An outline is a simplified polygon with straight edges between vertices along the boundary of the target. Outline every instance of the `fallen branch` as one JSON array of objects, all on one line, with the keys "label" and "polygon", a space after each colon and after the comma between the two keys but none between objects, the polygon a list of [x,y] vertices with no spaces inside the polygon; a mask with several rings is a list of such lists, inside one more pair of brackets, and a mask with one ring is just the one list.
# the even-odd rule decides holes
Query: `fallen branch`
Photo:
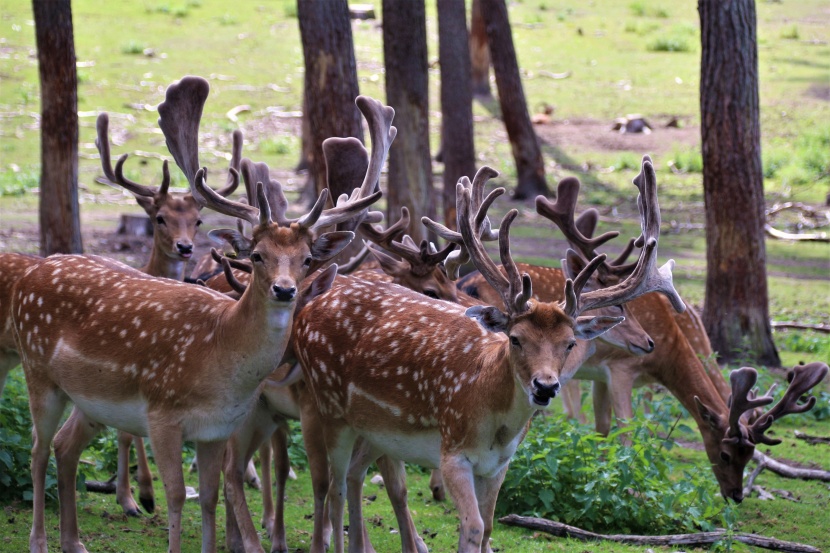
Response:
[{"label": "fallen branch", "polygon": [[783,322],[778,322],[774,321],[771,323],[773,328],[788,328],[804,330],[811,330],[824,333],[830,333],[830,325],[822,324],[803,324],[789,321]]},{"label": "fallen branch", "polygon": [[809,234],[796,234],[780,231],[774,228],[770,224],[765,224],[764,228],[766,233],[770,236],[778,239],[800,241],[807,241],[830,242],[830,237],[824,232]]},{"label": "fallen branch", "polygon": [[541,76],[556,80],[563,79],[567,78],[571,76],[571,71],[567,71],[560,73],[555,73],[543,70],[536,72]]},{"label": "fallen branch", "polygon": [[763,454],[756,450],[752,459],[759,463],[764,463],[768,469],[780,476],[805,480],[817,480],[830,482],[830,471],[818,469],[809,469],[789,466]]},{"label": "fallen branch", "polygon": [[238,116],[240,113],[250,111],[251,109],[250,105],[239,105],[229,110],[225,116],[233,122],[238,122]]},{"label": "fallen branch", "polygon": [[724,531],[658,536],[618,535],[606,535],[590,532],[568,525],[544,519],[532,517],[526,517],[512,514],[498,519],[503,524],[523,527],[548,533],[560,537],[567,537],[587,541],[593,541],[602,540],[635,545],[650,545],[663,546],[676,545],[697,546],[710,545],[722,540],[727,539],[753,546],[772,550],[796,553],[822,553],[819,549],[808,545],[769,538],[753,534],[740,533],[728,534]]},{"label": "fallen branch", "polygon": [[796,438],[799,439],[806,440],[809,444],[813,445],[821,443],[826,444],[830,444],[830,437],[814,436],[806,434],[796,430],[794,433]]},{"label": "fallen branch", "polygon": [[85,487],[88,492],[107,494],[116,494],[116,487],[115,480],[117,475],[113,475],[107,482],[89,480],[85,481]]}]

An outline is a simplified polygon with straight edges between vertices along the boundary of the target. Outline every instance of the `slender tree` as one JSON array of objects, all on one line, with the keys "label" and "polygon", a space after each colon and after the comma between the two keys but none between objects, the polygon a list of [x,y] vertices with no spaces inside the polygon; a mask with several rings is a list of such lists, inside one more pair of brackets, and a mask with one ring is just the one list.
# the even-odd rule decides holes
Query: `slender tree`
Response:
[{"label": "slender tree", "polygon": [[305,62],[304,134],[308,133],[308,150],[306,155],[309,165],[310,189],[315,191],[313,198],[326,186],[326,169],[322,151],[322,143],[326,138],[351,136],[363,140],[363,133],[360,114],[354,103],[359,92],[349,11],[347,0],[331,0],[324,2],[312,0],[297,0],[298,17]]},{"label": "slender tree", "polygon": [[502,115],[509,138],[518,175],[518,183],[513,195],[514,199],[526,199],[540,194],[548,196],[549,191],[546,183],[544,164],[538,138],[531,122],[520,76],[505,0],[481,0],[482,14],[484,18],[496,81]]},{"label": "slender tree", "polygon": [[407,206],[412,214],[411,236],[418,241],[427,237],[426,229],[420,224],[421,216],[435,217],[435,207],[429,141],[428,110],[428,71],[425,10],[424,0],[383,0],[382,7],[384,52],[387,102],[396,112],[394,124],[398,129],[398,134],[390,149],[388,183],[388,216],[390,224],[400,218],[400,207]]},{"label": "slender tree", "polygon": [[470,76],[470,57],[464,0],[438,0],[439,54],[441,73],[442,143],[442,156],[444,164],[443,183],[443,203],[445,224],[454,230],[456,223],[456,184],[462,176],[472,176],[475,171],[475,156],[473,138],[472,99],[472,86]]},{"label": "slender tree", "polygon": [[473,0],[471,10],[470,38],[469,42],[470,46],[471,70],[473,91],[474,95],[488,98],[492,97],[489,78],[491,61],[488,43],[486,25],[484,21],[481,9],[481,0]]},{"label": "slender tree", "polygon": [[78,198],[78,148],[77,81],[71,6],[70,0],[33,0],[33,5],[41,91],[41,167],[40,190],[40,255],[49,255],[55,253],[81,253],[83,249],[80,225]]},{"label": "slender tree", "polygon": [[707,270],[705,303],[703,319],[713,347],[723,361],[746,360],[768,365],[779,365],[780,361],[772,337],[769,317],[764,230],[765,221],[760,138],[756,16],[754,0],[698,0],[702,45],[700,90],[703,178],[707,235]]}]

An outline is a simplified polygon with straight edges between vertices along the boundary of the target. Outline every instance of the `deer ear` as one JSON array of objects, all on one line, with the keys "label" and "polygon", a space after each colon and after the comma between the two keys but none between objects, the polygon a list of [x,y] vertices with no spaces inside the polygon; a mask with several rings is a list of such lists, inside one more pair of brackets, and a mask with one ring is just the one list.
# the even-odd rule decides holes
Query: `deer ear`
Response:
[{"label": "deer ear", "polygon": [[488,306],[475,306],[467,309],[465,315],[476,320],[482,327],[491,332],[507,332],[509,317],[496,307]]},{"label": "deer ear", "polygon": [[702,402],[697,395],[693,397],[698,411],[703,421],[707,423],[712,430],[719,430],[721,427],[721,417]]},{"label": "deer ear", "polygon": [[316,261],[323,261],[332,258],[344,249],[354,238],[355,234],[350,231],[335,231],[323,234],[315,240],[311,250],[311,257]]},{"label": "deer ear", "polygon": [[574,329],[574,336],[579,339],[590,340],[600,336],[625,320],[625,317],[596,316],[595,317],[586,316],[584,317],[578,317]]},{"label": "deer ear", "polygon": [[252,241],[244,236],[241,232],[233,229],[215,229],[208,232],[208,237],[212,240],[219,243],[226,242],[233,248],[237,255],[237,258],[246,258],[250,257],[252,246]]},{"label": "deer ear", "polygon": [[154,198],[147,196],[134,195],[137,202],[144,210],[150,218],[154,218],[157,214],[158,210],[155,204]]}]

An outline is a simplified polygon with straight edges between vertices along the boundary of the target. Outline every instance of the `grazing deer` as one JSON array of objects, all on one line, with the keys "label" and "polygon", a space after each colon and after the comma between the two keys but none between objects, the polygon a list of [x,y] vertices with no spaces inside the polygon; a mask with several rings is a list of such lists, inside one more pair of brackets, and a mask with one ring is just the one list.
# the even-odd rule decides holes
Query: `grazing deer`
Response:
[{"label": "grazing deer", "polygon": [[[254,226],[253,238],[246,242],[253,265],[251,284],[238,301],[206,288],[153,277],[99,256],[55,256],[43,261],[19,279],[12,290],[11,310],[16,344],[25,372],[34,427],[32,466],[34,512],[30,544],[31,552],[46,552],[47,542],[44,521],[44,478],[53,436],[57,461],[62,551],[75,553],[87,551],[79,541],[75,500],[75,476],[82,449],[105,424],[138,435],[150,435],[167,497],[170,552],[181,550],[181,513],[184,497],[181,452],[182,440],[195,440],[201,461],[202,551],[215,551],[215,508],[218,498],[218,482],[226,440],[254,405],[257,389],[283,353],[289,337],[298,284],[312,265],[334,256],[354,237],[352,233],[326,233],[314,239],[314,230],[355,216],[378,198],[380,193],[357,197],[324,210],[327,192],[322,193],[311,212],[297,219],[272,220],[267,198],[258,186],[259,209],[223,198],[205,185],[203,168],[189,175],[196,165],[193,150],[173,145],[169,148],[192,184],[195,199],[216,211],[246,220]],[[167,88],[167,99],[159,107],[162,130],[174,120],[193,117],[184,107],[198,105],[210,88],[204,78],[186,77]],[[55,436],[64,407],[70,399],[75,405],[71,415]],[[237,489],[230,497],[233,507],[239,507],[241,493]],[[176,96],[193,101],[167,103]],[[168,146],[183,136],[168,137]],[[262,551],[257,541],[248,550]]]},{"label": "grazing deer", "polygon": [[[472,261],[501,294],[507,311],[480,305],[466,310],[453,304],[425,300],[422,295],[393,285],[354,282],[333,288],[309,303],[296,320],[293,348],[301,361],[305,379],[317,403],[333,477],[329,498],[336,553],[343,552],[342,522],[347,471],[355,440],[359,435],[380,452],[403,460],[440,468],[461,520],[459,551],[487,551],[496,497],[510,458],[523,437],[532,413],[548,406],[560,389],[560,380],[567,380],[566,361],[580,361],[587,351],[586,342],[577,343],[576,338],[592,339],[622,321],[622,317],[578,317],[582,312],[624,302],[655,288],[676,297],[670,278],[670,263],[658,271],[655,264],[659,214],[653,180],[646,179],[642,203],[644,251],[634,275],[616,287],[584,292],[585,282],[604,257],[600,256],[566,286],[566,301],[557,304],[532,301],[532,279],[518,273],[509,253],[509,228],[518,213],[514,209],[505,216],[499,231],[500,254],[507,276],[498,271],[481,244],[481,213],[471,213],[471,191],[461,184],[457,187],[459,226]],[[487,207],[504,190],[499,188],[480,204]]]},{"label": "grazing deer", "polygon": [[[139,270],[151,276],[168,278],[182,281],[187,263],[193,253],[193,241],[198,228],[202,223],[200,216],[202,205],[197,202],[191,193],[177,193],[169,191],[170,177],[167,160],[162,165],[162,184],[157,188],[140,184],[124,177],[123,166],[128,156],[124,154],[118,160],[114,171],[112,167],[108,135],[109,117],[107,113],[102,113],[98,116],[96,146],[100,155],[102,168],[106,181],[113,185],[119,185],[131,193],[150,218],[153,229],[153,243],[149,260]],[[131,494],[129,472],[129,447],[134,443],[136,448],[137,468],[136,476],[139,490],[139,501],[148,512],[154,512],[155,504],[151,473],[145,451],[143,438],[119,431],[117,436],[118,454],[116,489],[116,500],[128,516],[138,516],[140,511]],[[167,142],[170,147],[186,147],[192,154],[188,153],[189,160],[195,158],[198,167],[198,130],[205,97],[187,99],[195,103],[190,107],[195,117],[176,119],[175,124],[187,124],[189,142],[180,144],[172,140]],[[238,130],[233,133],[233,150],[226,185],[216,192],[222,196],[229,196],[237,187],[242,145],[242,134]],[[169,134],[180,131],[171,124],[163,130]],[[172,97],[169,102],[183,101],[182,97]]]}]

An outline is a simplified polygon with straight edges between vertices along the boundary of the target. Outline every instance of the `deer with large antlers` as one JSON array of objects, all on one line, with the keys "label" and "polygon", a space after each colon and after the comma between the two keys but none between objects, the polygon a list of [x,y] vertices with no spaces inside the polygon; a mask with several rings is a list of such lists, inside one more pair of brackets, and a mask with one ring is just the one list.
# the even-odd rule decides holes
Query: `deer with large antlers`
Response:
[{"label": "deer with large antlers", "polygon": [[[523,436],[532,413],[547,406],[569,376],[564,370],[569,357],[580,359],[588,348],[577,344],[576,337],[593,338],[622,321],[621,317],[578,317],[584,311],[618,304],[656,288],[673,295],[669,265],[658,271],[654,262],[659,215],[654,189],[648,186],[643,204],[644,252],[633,276],[616,287],[585,292],[583,287],[602,256],[566,285],[566,301],[545,304],[532,300],[531,278],[519,274],[509,254],[509,228],[518,213],[514,210],[507,214],[499,231],[500,253],[507,275],[500,273],[481,246],[480,213],[471,213],[471,191],[458,185],[459,220],[464,242],[474,263],[502,295],[506,311],[484,305],[465,310],[452,304],[424,300],[422,295],[392,285],[351,283],[331,290],[312,301],[296,320],[294,347],[324,423],[324,436],[333,473],[333,484],[329,493],[332,526],[337,530],[342,524],[346,473],[355,440],[359,435],[381,453],[427,466],[440,467],[461,519],[460,551],[487,551],[495,500],[509,460]],[[334,532],[335,551],[343,552],[343,534]],[[498,189],[480,203],[487,207],[504,189]],[[333,344],[334,354],[319,345]],[[329,314],[325,325],[320,319],[323,313]],[[330,313],[336,307],[333,324]]]},{"label": "deer with large antlers", "polygon": [[[182,440],[195,440],[201,461],[200,480],[203,551],[215,551],[215,509],[225,442],[253,405],[258,387],[284,352],[289,336],[298,284],[311,266],[335,255],[354,237],[352,233],[326,233],[314,239],[314,228],[335,224],[365,210],[381,194],[361,195],[325,210],[326,192],[321,193],[313,211],[295,220],[280,215],[277,222],[259,185],[259,209],[228,200],[205,186],[203,169],[198,169],[190,180],[196,200],[221,213],[242,217],[255,227],[249,246],[254,269],[251,283],[238,301],[206,288],[151,277],[116,262],[96,256],[57,256],[44,260],[18,280],[13,289],[11,308],[16,343],[25,372],[34,426],[32,468],[34,511],[30,551],[47,551],[44,517],[44,482],[51,442],[54,436],[59,481],[61,541],[63,551],[74,553],[87,551],[79,541],[75,500],[75,476],[82,449],[105,424],[138,435],[150,435],[167,497],[170,552],[181,550],[181,514],[184,497],[181,452]],[[169,87],[167,97],[197,98],[208,95],[208,82],[198,77],[186,77]],[[187,116],[166,102],[159,105],[160,125],[164,130],[172,118]],[[69,400],[76,404],[68,420],[55,435],[64,408]],[[196,166],[176,158],[186,174]],[[241,499],[238,492],[230,498],[235,507]],[[171,147],[174,157],[186,149]]]},{"label": "deer with large antlers", "polygon": [[[180,193],[169,191],[170,177],[167,160],[162,165],[162,182],[158,188],[137,183],[124,176],[123,167],[129,155],[124,154],[119,158],[113,171],[108,137],[109,117],[107,113],[101,113],[98,118],[96,143],[106,181],[113,185],[119,185],[131,193],[147,214],[153,227],[153,243],[149,260],[139,270],[151,276],[183,280],[187,262],[192,257],[195,234],[202,223],[200,213],[203,206],[197,202],[190,192]],[[140,512],[130,492],[129,469],[129,448],[132,443],[136,445],[139,501],[148,512],[153,513],[155,506],[152,478],[144,447],[143,438],[118,431],[118,466],[116,484],[116,500],[127,515],[137,516]],[[168,147],[186,149],[185,153],[175,150],[174,158],[194,160],[198,167],[198,132],[205,96],[186,96],[172,95],[168,100],[168,107],[174,111],[185,109],[193,117],[177,119],[161,130],[172,139],[167,141]],[[216,193],[227,197],[237,188],[242,146],[242,134],[238,130],[233,133],[233,149],[226,184]],[[188,141],[174,141],[174,134],[188,136]],[[184,134],[175,125],[187,125],[187,130]],[[193,103],[185,106],[183,102]]]}]

